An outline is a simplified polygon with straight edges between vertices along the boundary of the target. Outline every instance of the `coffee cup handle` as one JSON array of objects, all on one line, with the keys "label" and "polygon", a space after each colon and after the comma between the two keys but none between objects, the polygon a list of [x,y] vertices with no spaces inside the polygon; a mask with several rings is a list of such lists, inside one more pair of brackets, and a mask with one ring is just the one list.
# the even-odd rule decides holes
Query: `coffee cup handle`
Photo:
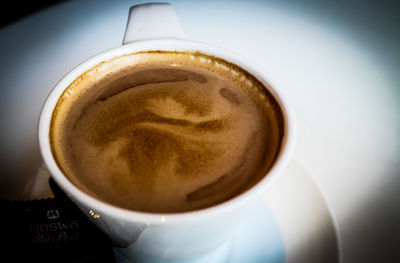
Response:
[{"label": "coffee cup handle", "polygon": [[173,38],[184,39],[185,37],[184,33],[177,17],[175,11],[171,5],[167,3],[146,3],[148,4],[143,4],[132,6],[129,11],[129,15],[126,29],[123,41],[123,45],[138,41],[165,38]]}]

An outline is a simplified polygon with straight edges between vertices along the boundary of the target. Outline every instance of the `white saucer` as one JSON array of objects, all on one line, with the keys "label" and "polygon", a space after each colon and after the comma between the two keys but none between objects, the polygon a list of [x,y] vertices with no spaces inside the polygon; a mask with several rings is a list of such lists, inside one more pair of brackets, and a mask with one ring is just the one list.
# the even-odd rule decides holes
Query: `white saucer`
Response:
[{"label": "white saucer", "polygon": [[[298,263],[336,263],[341,262],[341,244],[337,229],[335,220],[325,199],[319,188],[305,170],[296,160],[292,160],[284,174],[270,188],[264,200],[237,230],[232,240],[212,254],[201,259],[188,261],[184,263],[226,262],[231,263],[249,262]],[[49,173],[42,167],[32,182],[28,195],[29,199],[39,199],[53,196],[48,184]],[[116,254],[118,263],[128,263],[120,255]]]},{"label": "white saucer", "polygon": [[338,262],[342,262],[341,242],[336,221],[326,200],[320,188],[308,174],[301,164],[294,159],[289,165],[284,175],[271,188],[268,192],[265,202],[270,211],[275,218],[282,234],[286,256],[286,263],[319,262],[329,263]]}]

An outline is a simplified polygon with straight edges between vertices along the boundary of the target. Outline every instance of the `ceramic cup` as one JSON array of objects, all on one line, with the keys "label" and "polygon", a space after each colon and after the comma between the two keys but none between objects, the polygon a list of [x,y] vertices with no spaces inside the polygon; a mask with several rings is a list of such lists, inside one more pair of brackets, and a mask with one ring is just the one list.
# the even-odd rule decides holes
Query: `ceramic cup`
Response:
[{"label": "ceramic cup", "polygon": [[[221,48],[207,44],[186,40],[173,8],[168,4],[162,3],[133,6],[130,10],[126,31],[123,41],[123,45],[100,54],[84,62],[71,71],[57,84],[48,97],[42,110],[39,123],[39,138],[41,152],[48,170],[55,181],[90,219],[113,240],[117,253],[135,262],[198,262],[209,261],[212,254],[220,248],[227,244],[234,231],[262,198],[268,187],[282,172],[288,164],[293,149],[294,131],[294,122],[288,106],[279,90],[267,83],[267,77],[262,70],[239,55]],[[68,180],[57,165],[50,146],[49,133],[51,119],[54,108],[63,91],[82,74],[100,63],[121,55],[150,50],[181,51],[197,51],[224,59],[243,68],[264,84],[275,97],[281,107],[284,117],[284,136],[280,153],[276,161],[265,177],[250,189],[228,201],[201,210],[179,213],[149,213],[127,210],[103,202],[83,192]]]}]

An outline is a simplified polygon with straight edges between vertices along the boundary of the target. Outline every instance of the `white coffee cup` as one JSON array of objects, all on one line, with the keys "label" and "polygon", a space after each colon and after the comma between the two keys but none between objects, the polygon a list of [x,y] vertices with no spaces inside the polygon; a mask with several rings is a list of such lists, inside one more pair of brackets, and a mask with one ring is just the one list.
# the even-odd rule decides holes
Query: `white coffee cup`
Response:
[{"label": "white coffee cup", "polygon": [[[186,40],[177,18],[173,9],[169,4],[159,3],[133,6],[130,10],[129,18],[122,46],[102,53],[84,62],[71,71],[57,84],[48,97],[42,110],[39,123],[39,139],[41,152],[48,170],[56,182],[88,217],[113,240],[116,248],[119,252],[134,262],[198,262],[205,258],[228,241],[234,231],[262,198],[268,187],[283,171],[290,160],[294,145],[294,134],[295,130],[293,116],[281,93],[267,82],[267,77],[261,69],[239,55],[221,48],[207,44]],[[52,114],[59,98],[65,89],[87,70],[103,62],[121,55],[150,50],[181,51],[197,51],[224,59],[246,70],[266,86],[278,102],[284,115],[284,135],[281,150],[276,161],[265,177],[249,190],[228,201],[203,209],[189,212],[177,213],[149,213],[133,211],[117,207],[101,201],[82,191],[69,181],[58,166],[52,153],[50,144],[49,133]]]}]

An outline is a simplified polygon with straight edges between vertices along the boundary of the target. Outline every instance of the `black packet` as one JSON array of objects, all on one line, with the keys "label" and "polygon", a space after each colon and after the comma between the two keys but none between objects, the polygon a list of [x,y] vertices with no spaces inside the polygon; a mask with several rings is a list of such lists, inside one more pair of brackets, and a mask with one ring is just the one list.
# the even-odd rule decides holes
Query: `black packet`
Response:
[{"label": "black packet", "polygon": [[1,246],[1,251],[2,262],[78,262],[82,263],[93,262],[115,262],[112,243],[72,202],[50,178],[49,183],[56,198],[28,201],[0,201],[0,209],[1,213],[0,220],[2,245]]}]

